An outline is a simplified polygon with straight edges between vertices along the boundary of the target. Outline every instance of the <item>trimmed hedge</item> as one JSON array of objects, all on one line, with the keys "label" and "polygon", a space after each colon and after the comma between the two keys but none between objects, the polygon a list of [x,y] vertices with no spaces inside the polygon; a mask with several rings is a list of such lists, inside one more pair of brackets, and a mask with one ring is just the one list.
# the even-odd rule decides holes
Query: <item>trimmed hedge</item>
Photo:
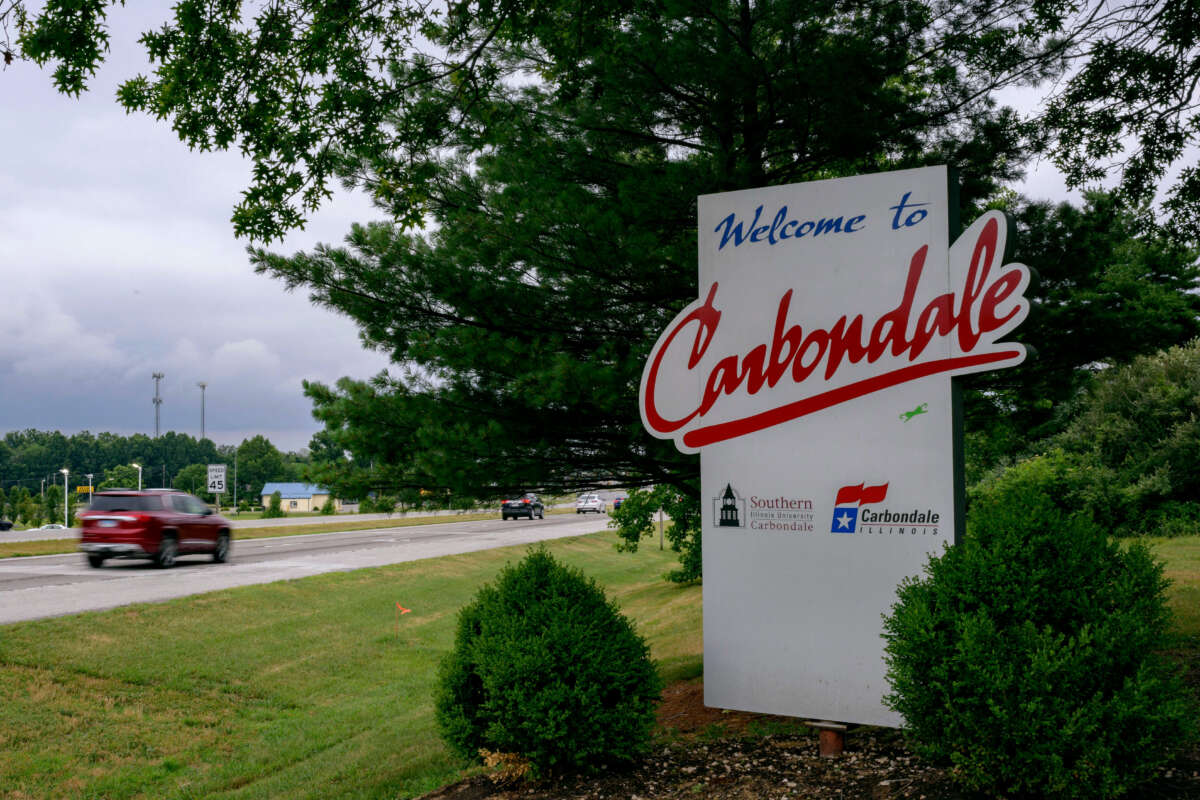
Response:
[{"label": "trimmed hedge", "polygon": [[662,686],[644,641],[597,585],[580,571],[562,565],[544,550],[535,550],[517,565],[504,568],[494,585],[483,586],[474,601],[461,610],[454,648],[442,664],[435,703],[437,718],[444,740],[455,750],[470,760],[479,760],[483,752],[513,754],[527,760],[535,777],[595,769],[606,763],[629,760],[645,750]]},{"label": "trimmed hedge", "polygon": [[1076,798],[1117,797],[1149,777],[1192,737],[1196,705],[1161,654],[1170,620],[1162,568],[1139,542],[1122,548],[1082,514],[1069,514],[1044,489],[1052,464],[1045,463],[1008,474],[1006,482],[974,500],[966,540],[930,562],[923,577],[905,582],[885,627],[891,693],[887,703],[904,716],[913,748],[924,757],[952,765],[952,775],[967,788],[1005,796]]}]

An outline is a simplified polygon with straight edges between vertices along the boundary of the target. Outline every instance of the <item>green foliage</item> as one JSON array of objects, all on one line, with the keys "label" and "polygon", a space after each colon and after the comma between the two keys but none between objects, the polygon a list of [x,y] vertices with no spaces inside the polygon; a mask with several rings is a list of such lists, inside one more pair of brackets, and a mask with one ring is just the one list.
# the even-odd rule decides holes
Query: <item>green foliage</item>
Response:
[{"label": "green foliage", "polygon": [[1101,371],[1077,400],[1065,431],[1049,440],[1049,451],[1040,456],[1025,460],[979,481],[968,493],[973,504],[984,498],[1001,495],[1014,483],[1037,485],[1065,513],[1080,512],[1116,535],[1186,535],[1200,528],[1200,516],[1196,500],[1200,493],[1200,339],[1185,346],[1173,348]]},{"label": "green foliage", "polygon": [[211,502],[215,498],[207,492],[207,464],[191,464],[179,471],[172,482],[172,487],[179,490],[194,493],[198,496]]},{"label": "green foliage", "polygon": [[320,513],[323,515],[333,515],[336,511],[334,500],[333,500],[332,496],[326,499],[320,509]]},{"label": "green foliage", "polygon": [[[1199,23],[1186,1],[1120,2],[1094,16],[1063,0],[1014,0],[951,4],[909,0],[791,3],[453,3],[434,11],[426,4],[283,0],[267,4],[183,0],[142,38],[155,70],[121,85],[118,102],[167,121],[186,144],[199,150],[238,148],[255,162],[251,182],[234,214],[235,231],[259,242],[277,239],[326,198],[336,178],[367,192],[389,219],[349,230],[344,244],[289,256],[254,250],[254,267],[358,323],[365,344],[389,353],[400,369],[374,379],[305,386],[326,431],[311,478],[347,497],[428,488],[464,497],[495,497],[518,491],[567,493],[605,480],[627,486],[666,484],[695,499],[697,460],[642,431],[635,409],[641,368],[655,335],[696,294],[695,196],[932,163],[960,166],[964,219],[1001,191],[1035,149],[1048,144],[1082,182],[1134,132],[1144,148],[1126,173],[1125,196],[1135,197],[1195,139],[1193,91]],[[1117,361],[1196,333],[1192,262],[1150,240],[1126,243],[1143,221],[1118,213],[1110,200],[1091,200],[1082,213],[1032,207],[1021,211],[1025,227],[1049,246],[1043,259],[1023,256],[1048,278],[1029,321],[1029,341],[1048,352],[1022,372],[971,379],[969,457],[973,477],[1020,453],[1030,438],[1056,429],[1059,409],[1093,360]],[[21,29],[23,54],[58,67],[59,89],[77,93],[104,53],[106,2],[55,1]],[[1061,77],[1066,88],[1046,126],[1023,121],[993,100],[997,90]],[[1200,205],[1200,170],[1184,169],[1178,220]],[[269,468],[245,481],[254,484],[286,477]],[[536,76],[515,87],[512,75]]]},{"label": "green foliage", "polygon": [[1027,293],[1031,304],[1029,316],[1012,338],[1034,348],[1024,364],[998,373],[965,378],[968,483],[974,482],[995,465],[1026,452],[1032,443],[1061,431],[1069,420],[1070,404],[1089,383],[1097,364],[1125,364],[1135,357],[1185,343],[1200,333],[1200,293],[1195,292],[1199,275],[1196,249],[1180,247],[1164,236],[1144,232],[1144,217],[1124,210],[1110,194],[1090,192],[1080,208],[1068,204],[1022,203],[1011,208],[1018,228],[1014,258],[1029,265],[1037,274]]},{"label": "green foliage", "polygon": [[1119,164],[1120,194],[1133,203],[1150,202],[1165,196],[1164,208],[1172,216],[1171,225],[1185,240],[1200,241],[1200,171],[1191,163],[1167,179],[1170,166],[1185,157],[1188,148],[1195,145],[1200,123],[1197,82],[1200,77],[1200,16],[1192,0],[1161,0],[1145,3],[1121,2],[1108,7],[1095,18],[1099,23],[1076,41],[1089,56],[1058,89],[1042,122],[1050,136],[1048,144],[1071,186],[1094,185],[1117,171],[1108,165]]},{"label": "green foliage", "polygon": [[275,491],[270,497],[269,502],[262,515],[263,518],[281,518],[286,516],[286,512],[282,509],[282,503],[281,492]]},{"label": "green foliage", "polygon": [[84,431],[67,436],[58,431],[25,430],[8,432],[0,441],[0,484],[21,483],[38,491],[42,479],[55,480],[63,466],[69,467],[72,477],[81,481],[91,472],[96,486],[137,488],[137,471],[130,464],[137,463],[143,465],[144,486],[164,486],[167,479],[189,464],[232,461],[232,452],[227,459],[210,440],[200,440],[171,431],[153,439],[143,434],[124,436],[108,433],[94,434]]},{"label": "green foliage", "polygon": [[360,513],[383,513],[390,514],[396,511],[397,500],[395,497],[381,494],[375,497],[370,496],[364,497],[360,503]]},{"label": "green foliage", "polygon": [[251,486],[250,493],[255,494],[260,493],[265,484],[271,482],[286,481],[289,477],[286,470],[283,457],[279,450],[264,436],[257,435],[243,441],[237,448],[238,482]]},{"label": "green foliage", "polygon": [[467,759],[479,759],[481,750],[517,755],[529,761],[536,777],[598,768],[606,764],[628,760],[645,749],[662,683],[649,657],[648,646],[598,586],[580,571],[560,564],[545,550],[534,550],[521,563],[503,569],[494,584],[482,587],[474,601],[461,610],[454,648],[442,664],[435,701],[438,724],[447,743]]},{"label": "green foliage", "polygon": [[669,525],[665,525],[665,536],[672,550],[678,553],[680,566],[667,574],[667,580],[678,583],[689,583],[702,580],[702,555],[701,520],[698,501],[694,497],[681,494],[670,486],[661,485],[650,489],[632,489],[619,508],[611,510],[611,523],[617,530],[619,551],[636,552],[642,539],[655,536],[658,528],[657,512],[661,509],[669,519]]},{"label": "green foliage", "polygon": [[120,464],[104,471],[102,480],[98,484],[98,489],[117,488],[129,488],[136,489],[141,485],[137,468],[127,464]]},{"label": "green foliage", "polygon": [[903,715],[914,747],[922,756],[951,764],[953,778],[971,790],[1013,797],[1095,798],[1120,796],[1149,776],[1192,736],[1196,705],[1161,655],[1169,622],[1162,568],[1142,545],[1118,546],[1084,515],[1066,513],[1055,489],[1069,476],[1057,457],[1033,461],[1011,471],[971,505],[966,541],[931,560],[922,577],[905,581],[885,629],[891,707]]},{"label": "green foliage", "polygon": [[1138,530],[1144,517],[1166,502],[1194,502],[1200,495],[1200,339],[1185,346],[1172,348],[1102,372],[1079,404],[1078,412],[1059,441],[1078,460],[1087,475],[1085,502],[1098,513],[1108,505],[1114,525],[1123,530]]}]

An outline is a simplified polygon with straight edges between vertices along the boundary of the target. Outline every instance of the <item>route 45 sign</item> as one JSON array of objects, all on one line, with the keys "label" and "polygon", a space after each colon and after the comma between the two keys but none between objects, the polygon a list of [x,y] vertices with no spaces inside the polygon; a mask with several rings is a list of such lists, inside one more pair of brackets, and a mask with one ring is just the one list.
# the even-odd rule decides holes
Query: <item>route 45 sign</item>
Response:
[{"label": "route 45 sign", "polygon": [[649,355],[641,381],[640,411],[646,429],[686,453],[700,453],[704,603],[705,703],[711,706],[866,724],[898,725],[901,718],[886,707],[882,620],[896,600],[896,586],[954,541],[962,519],[960,427],[951,377],[1020,364],[1026,349],[1004,339],[1027,315],[1028,268],[1004,261],[1010,223],[1000,211],[988,211],[959,236],[948,168],[934,167],[702,196],[698,202],[699,296],[666,327]]},{"label": "route 45 sign", "polygon": [[208,472],[207,487],[208,492],[214,494],[224,494],[226,485],[226,464],[209,464],[207,468]]}]

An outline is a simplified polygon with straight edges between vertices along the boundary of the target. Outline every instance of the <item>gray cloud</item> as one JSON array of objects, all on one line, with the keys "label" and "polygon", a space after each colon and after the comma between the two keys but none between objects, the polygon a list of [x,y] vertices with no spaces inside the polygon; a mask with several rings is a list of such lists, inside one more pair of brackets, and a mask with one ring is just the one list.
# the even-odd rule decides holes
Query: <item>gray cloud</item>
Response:
[{"label": "gray cloud", "polygon": [[[251,271],[243,243],[234,239],[228,217],[250,172],[247,162],[235,153],[191,153],[164,124],[120,110],[112,98],[117,80],[145,69],[133,40],[162,11],[115,9],[113,63],[101,71],[90,92],[77,101],[55,94],[48,73],[20,61],[0,74],[0,139],[7,155],[0,166],[0,432],[28,428],[128,432],[153,432],[152,372],[163,371],[161,429],[200,433],[200,380],[207,381],[206,432],[219,443],[234,443],[260,432],[285,449],[301,448],[319,427],[301,390],[302,379],[331,382],[344,375],[366,378],[387,366],[384,355],[363,350],[353,324]],[[351,223],[375,216],[364,197],[341,193],[301,231],[277,246],[284,252],[309,249],[318,242],[339,242]]]}]

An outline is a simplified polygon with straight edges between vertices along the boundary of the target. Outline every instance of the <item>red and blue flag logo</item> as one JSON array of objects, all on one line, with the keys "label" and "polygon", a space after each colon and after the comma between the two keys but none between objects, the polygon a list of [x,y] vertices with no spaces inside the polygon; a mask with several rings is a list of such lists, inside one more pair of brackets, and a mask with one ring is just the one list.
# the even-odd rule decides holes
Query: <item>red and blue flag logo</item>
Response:
[{"label": "red and blue flag logo", "polygon": [[883,502],[886,498],[888,483],[875,486],[867,486],[862,483],[856,485],[841,487],[836,494],[831,533],[855,533],[858,519],[859,508],[863,505]]}]

